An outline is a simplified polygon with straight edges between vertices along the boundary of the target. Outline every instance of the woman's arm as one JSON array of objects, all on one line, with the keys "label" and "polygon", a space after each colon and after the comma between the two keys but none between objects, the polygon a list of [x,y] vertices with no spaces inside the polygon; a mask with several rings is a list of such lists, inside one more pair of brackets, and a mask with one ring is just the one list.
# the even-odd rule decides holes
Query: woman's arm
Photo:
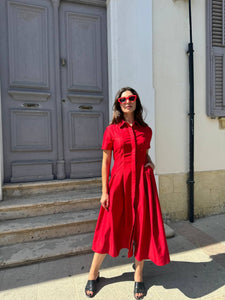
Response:
[{"label": "woman's arm", "polygon": [[102,169],[102,194],[100,202],[104,209],[105,209],[108,211],[109,204],[108,185],[109,175],[111,162],[112,150],[103,150]]},{"label": "woman's arm", "polygon": [[147,164],[145,164],[145,167],[150,166],[154,171],[155,167],[155,166],[151,159],[150,155],[148,154],[148,150],[146,150],[147,160]]}]

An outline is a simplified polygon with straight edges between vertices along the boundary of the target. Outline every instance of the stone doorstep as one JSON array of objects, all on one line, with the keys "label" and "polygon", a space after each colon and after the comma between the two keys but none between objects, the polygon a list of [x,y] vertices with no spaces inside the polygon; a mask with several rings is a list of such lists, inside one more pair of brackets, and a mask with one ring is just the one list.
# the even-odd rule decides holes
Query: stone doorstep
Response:
[{"label": "stone doorstep", "polygon": [[69,191],[65,193],[54,193],[42,195],[38,195],[27,198],[17,199],[12,199],[0,202],[0,220],[6,220],[37,216],[52,214],[67,212],[83,210],[84,209],[93,209],[101,207],[99,203],[101,193],[93,189],[93,192]]},{"label": "stone doorstep", "polygon": [[86,232],[90,232],[94,231],[98,215],[99,209],[93,209],[91,210],[85,210],[77,212],[71,212],[42,216],[21,219],[11,220],[7,220],[0,224],[0,234],[1,246],[6,245],[31,241],[36,240],[41,240],[71,235]]},{"label": "stone doorstep", "polygon": [[[14,267],[22,265],[29,264],[46,260],[62,258],[68,256],[90,253],[92,244],[93,236],[93,232],[89,233],[85,233],[73,235],[40,241],[35,241],[4,246],[0,247],[0,269],[3,268]],[[166,235],[168,239],[174,236],[174,231],[166,224],[164,224]]]},{"label": "stone doorstep", "polygon": [[54,192],[60,192],[81,189],[79,190],[84,190],[88,191],[92,187],[101,187],[101,177],[96,177],[98,178],[76,179],[57,180],[47,181],[36,182],[22,183],[16,183],[4,184],[2,189],[3,191],[3,199],[5,200],[9,198],[15,198],[33,195],[49,193]]},{"label": "stone doorstep", "polygon": [[61,258],[66,256],[77,255],[91,252],[91,248],[93,236],[93,233],[86,233],[82,234],[70,236],[60,238],[52,239],[41,241],[22,243],[0,247],[0,268],[13,267],[32,263],[47,260]]},{"label": "stone doorstep", "polygon": [[[49,259],[53,259],[90,252],[93,235],[98,215],[100,205],[99,205],[101,181],[100,177],[92,179],[56,181],[34,183],[16,184],[9,184],[4,186],[5,201],[0,202],[0,219],[4,220],[0,226],[0,238],[1,242],[0,253],[0,268],[10,267],[32,263]],[[174,236],[174,232],[166,223],[164,225],[167,238]]]}]

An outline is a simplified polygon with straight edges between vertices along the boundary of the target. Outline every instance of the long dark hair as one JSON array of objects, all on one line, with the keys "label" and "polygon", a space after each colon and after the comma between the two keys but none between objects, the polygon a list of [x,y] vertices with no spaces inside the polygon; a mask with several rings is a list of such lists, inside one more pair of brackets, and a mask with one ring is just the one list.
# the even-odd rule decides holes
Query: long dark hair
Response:
[{"label": "long dark hair", "polygon": [[130,87],[122,87],[117,93],[115,97],[115,99],[113,107],[113,117],[111,123],[112,124],[117,124],[124,120],[124,116],[120,106],[120,103],[118,102],[118,98],[120,98],[123,92],[128,91],[130,91],[132,94],[137,96],[136,103],[136,108],[134,112],[134,118],[140,125],[145,126],[149,126],[144,122],[142,114],[143,112],[143,107],[142,107],[138,93],[132,88]]}]

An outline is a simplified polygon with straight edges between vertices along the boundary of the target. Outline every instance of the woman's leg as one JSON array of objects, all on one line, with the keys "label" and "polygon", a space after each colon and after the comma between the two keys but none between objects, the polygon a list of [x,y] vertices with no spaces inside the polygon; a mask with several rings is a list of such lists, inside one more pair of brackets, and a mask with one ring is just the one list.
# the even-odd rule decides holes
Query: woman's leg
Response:
[{"label": "woman's leg", "polygon": [[143,280],[143,274],[144,260],[140,261],[139,261],[135,259],[135,271],[134,280],[137,282],[142,282]]},{"label": "woman's leg", "polygon": [[[137,282],[143,282],[143,274],[144,260],[140,261],[139,261],[135,259],[135,268],[134,281]],[[136,299],[138,299],[144,296],[143,293],[136,293],[135,296]]]},{"label": "woman's leg", "polygon": [[[103,254],[95,253],[94,254],[92,262],[89,273],[88,280],[96,280],[98,276],[99,272],[99,269],[106,255],[107,254]],[[88,295],[92,295],[93,293],[92,291],[88,291],[86,292]]]}]

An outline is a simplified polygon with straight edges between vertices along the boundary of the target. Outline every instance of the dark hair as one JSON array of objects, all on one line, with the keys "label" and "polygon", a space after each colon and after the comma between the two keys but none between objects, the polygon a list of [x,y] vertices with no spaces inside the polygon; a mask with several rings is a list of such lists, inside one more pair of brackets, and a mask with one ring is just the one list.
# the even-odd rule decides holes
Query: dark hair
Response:
[{"label": "dark hair", "polygon": [[112,124],[117,124],[124,120],[124,116],[120,106],[120,103],[118,102],[118,98],[120,98],[122,93],[126,91],[130,91],[132,94],[137,96],[136,103],[136,108],[134,112],[134,118],[140,125],[144,126],[148,126],[144,121],[142,116],[143,110],[138,93],[132,88],[130,87],[122,87],[117,93],[115,97],[115,99],[113,107],[113,117],[111,123]]}]

